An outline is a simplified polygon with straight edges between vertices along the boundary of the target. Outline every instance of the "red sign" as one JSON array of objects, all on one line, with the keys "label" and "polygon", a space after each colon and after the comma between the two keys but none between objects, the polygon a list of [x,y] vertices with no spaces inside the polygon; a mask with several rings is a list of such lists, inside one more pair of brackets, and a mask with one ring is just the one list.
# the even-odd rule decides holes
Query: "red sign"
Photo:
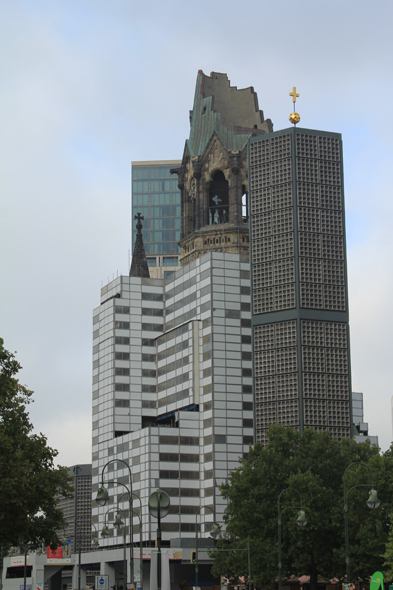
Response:
[{"label": "red sign", "polygon": [[53,550],[49,547],[51,546],[47,546],[47,558],[50,559],[62,559],[63,555],[63,549],[61,545],[58,545],[55,550]]}]

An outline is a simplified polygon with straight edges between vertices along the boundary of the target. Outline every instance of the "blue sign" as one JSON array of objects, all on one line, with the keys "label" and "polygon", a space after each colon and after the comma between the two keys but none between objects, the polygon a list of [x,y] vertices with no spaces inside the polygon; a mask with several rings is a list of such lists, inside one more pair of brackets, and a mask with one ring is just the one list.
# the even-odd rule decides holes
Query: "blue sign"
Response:
[{"label": "blue sign", "polygon": [[105,583],[105,579],[101,577],[99,580],[99,583],[102,587]]}]

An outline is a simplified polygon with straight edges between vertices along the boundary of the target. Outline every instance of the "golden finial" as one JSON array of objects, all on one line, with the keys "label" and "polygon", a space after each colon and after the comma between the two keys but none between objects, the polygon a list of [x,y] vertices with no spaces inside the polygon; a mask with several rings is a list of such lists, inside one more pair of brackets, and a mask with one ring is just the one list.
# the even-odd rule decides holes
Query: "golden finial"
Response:
[{"label": "golden finial", "polygon": [[[300,115],[294,110],[294,112],[290,114],[289,119],[292,124],[296,125],[300,120]],[[295,109],[296,98],[300,96],[299,95],[296,91],[296,87],[293,87],[292,92],[289,93],[290,96],[292,96],[292,100],[294,105],[294,109]]]}]

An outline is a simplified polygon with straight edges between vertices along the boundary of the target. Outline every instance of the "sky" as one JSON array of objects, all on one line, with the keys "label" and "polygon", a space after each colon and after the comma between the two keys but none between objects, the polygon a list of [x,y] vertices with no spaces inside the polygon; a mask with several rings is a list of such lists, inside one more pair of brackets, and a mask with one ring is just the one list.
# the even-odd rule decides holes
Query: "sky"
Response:
[{"label": "sky", "polygon": [[392,438],[391,404],[393,377],[393,264],[393,203],[392,196],[393,136],[391,132],[393,84],[393,3],[388,1],[340,0],[249,0],[245,2],[204,0],[194,3],[177,0],[136,2],[127,0],[3,0],[0,9],[0,110],[1,118],[0,157],[0,337],[21,363],[20,381],[34,391],[34,403],[28,407],[36,431],[47,435],[49,445],[59,450],[56,462],[63,465],[91,462],[91,396],[92,310],[99,305],[100,287],[119,274],[128,274],[130,243],[131,161],[181,159],[188,130],[198,70],[224,72],[237,88],[253,86],[258,95],[259,105],[276,130],[288,128],[293,85],[300,95],[296,104],[302,127],[338,132],[343,136],[353,391],[364,392],[365,417],[371,435],[378,435],[382,450],[389,448]]}]

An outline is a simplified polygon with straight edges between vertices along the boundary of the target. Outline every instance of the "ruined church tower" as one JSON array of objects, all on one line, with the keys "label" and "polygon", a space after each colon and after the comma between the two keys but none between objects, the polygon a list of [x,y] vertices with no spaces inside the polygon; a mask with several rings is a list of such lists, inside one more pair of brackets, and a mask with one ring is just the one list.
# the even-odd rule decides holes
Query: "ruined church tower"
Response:
[{"label": "ruined church tower", "polygon": [[272,132],[273,128],[270,119],[264,120],[263,112],[259,109],[257,95],[252,87],[240,89],[230,86],[230,82],[226,74],[212,72],[209,77],[200,70],[198,73],[193,108],[190,112],[190,136],[185,145],[181,166],[170,171],[178,176],[178,185],[181,192],[181,235],[180,244],[181,250],[180,261],[183,266],[210,250],[238,253],[249,253],[249,216],[247,202],[248,184],[247,161],[247,142],[250,137]]}]

